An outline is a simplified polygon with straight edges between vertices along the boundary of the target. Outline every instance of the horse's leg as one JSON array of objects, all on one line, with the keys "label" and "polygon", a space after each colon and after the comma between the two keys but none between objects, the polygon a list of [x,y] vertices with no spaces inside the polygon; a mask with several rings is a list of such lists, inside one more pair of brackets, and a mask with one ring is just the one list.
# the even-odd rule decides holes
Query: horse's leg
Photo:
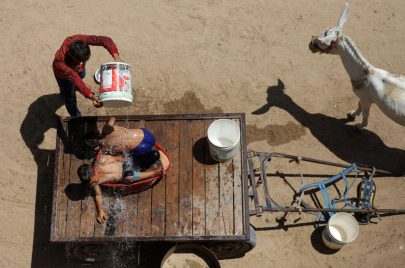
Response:
[{"label": "horse's leg", "polygon": [[372,103],[370,102],[364,102],[362,103],[361,104],[362,109],[361,113],[363,114],[363,118],[362,123],[361,123],[354,125],[354,128],[360,131],[365,127],[368,125],[368,120],[370,108]]},{"label": "horse's leg", "polygon": [[362,110],[362,106],[360,100],[358,103],[358,107],[356,111],[351,111],[347,112],[347,117],[353,119],[354,119],[361,114]]}]

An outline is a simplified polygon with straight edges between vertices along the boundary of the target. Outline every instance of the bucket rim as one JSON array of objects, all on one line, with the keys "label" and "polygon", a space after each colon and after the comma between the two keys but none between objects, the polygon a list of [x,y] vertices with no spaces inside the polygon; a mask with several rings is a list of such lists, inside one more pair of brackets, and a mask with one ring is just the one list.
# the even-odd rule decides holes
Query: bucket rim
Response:
[{"label": "bucket rim", "polygon": [[107,62],[100,65],[102,66],[108,64],[119,64],[128,65],[130,68],[130,64],[122,62]]},{"label": "bucket rim", "polygon": [[332,216],[329,220],[327,224],[329,233],[330,233],[330,222],[334,216],[339,214],[342,215],[346,214],[351,220],[352,221],[356,223],[356,234],[353,239],[349,240],[342,241],[335,238],[337,240],[341,242],[346,244],[350,243],[356,239],[359,233],[359,226],[358,222],[351,214],[344,212],[339,212],[332,215]]},{"label": "bucket rim", "polygon": [[[240,141],[240,127],[233,121],[229,119],[218,119],[211,123],[207,130],[207,138],[210,144],[214,146],[214,147],[219,149],[220,148],[225,150],[228,149],[235,147]],[[210,130],[214,123],[218,122],[219,121],[223,121],[230,122],[237,127],[238,131],[238,136],[237,141],[232,144],[232,145],[225,147],[221,147],[216,145],[211,141],[209,136],[208,134]]]}]

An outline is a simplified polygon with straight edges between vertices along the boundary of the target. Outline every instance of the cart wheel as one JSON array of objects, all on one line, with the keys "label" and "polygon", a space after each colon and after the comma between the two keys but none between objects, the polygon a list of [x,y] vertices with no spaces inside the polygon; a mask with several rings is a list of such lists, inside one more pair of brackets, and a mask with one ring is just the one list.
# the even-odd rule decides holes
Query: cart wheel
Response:
[{"label": "cart wheel", "polygon": [[256,234],[253,228],[251,226],[250,229],[250,240],[248,241],[243,241],[223,242],[219,242],[215,243],[208,248],[216,255],[218,259],[229,259],[239,257],[250,251],[255,247],[256,247],[257,241]]},{"label": "cart wheel", "polygon": [[66,250],[70,257],[80,261],[87,262],[104,262],[120,256],[124,253],[118,248],[120,244],[66,244]]}]

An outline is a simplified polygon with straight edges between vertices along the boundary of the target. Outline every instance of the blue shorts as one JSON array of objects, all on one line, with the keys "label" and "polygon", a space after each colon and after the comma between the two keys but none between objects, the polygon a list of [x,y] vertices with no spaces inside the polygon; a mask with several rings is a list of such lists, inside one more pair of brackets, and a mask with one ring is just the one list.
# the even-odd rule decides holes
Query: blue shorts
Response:
[{"label": "blue shorts", "polygon": [[151,151],[156,142],[155,138],[152,133],[147,130],[143,128],[140,129],[142,129],[144,133],[144,137],[142,141],[131,151],[131,154],[134,156],[141,156]]}]

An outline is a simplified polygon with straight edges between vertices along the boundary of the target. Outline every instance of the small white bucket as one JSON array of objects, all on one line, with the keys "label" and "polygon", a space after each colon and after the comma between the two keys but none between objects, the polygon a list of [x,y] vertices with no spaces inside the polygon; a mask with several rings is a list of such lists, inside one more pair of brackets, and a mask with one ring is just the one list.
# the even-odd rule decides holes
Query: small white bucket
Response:
[{"label": "small white bucket", "polygon": [[100,91],[99,98],[105,107],[125,107],[131,105],[133,100],[132,92],[131,87],[131,78],[130,65],[125,63],[117,62],[110,62],[101,65],[100,72]]},{"label": "small white bucket", "polygon": [[238,148],[240,137],[240,131],[239,127],[236,123],[231,120],[225,119],[218,119],[209,126],[207,135],[209,143],[210,154],[213,159],[219,162],[224,162],[229,160],[233,158],[236,154]]},{"label": "small white bucket", "polygon": [[322,239],[326,246],[332,249],[340,249],[345,245],[353,241],[357,237],[359,230],[358,222],[353,216],[347,213],[341,212],[335,214],[330,218],[326,227],[323,232]]}]

